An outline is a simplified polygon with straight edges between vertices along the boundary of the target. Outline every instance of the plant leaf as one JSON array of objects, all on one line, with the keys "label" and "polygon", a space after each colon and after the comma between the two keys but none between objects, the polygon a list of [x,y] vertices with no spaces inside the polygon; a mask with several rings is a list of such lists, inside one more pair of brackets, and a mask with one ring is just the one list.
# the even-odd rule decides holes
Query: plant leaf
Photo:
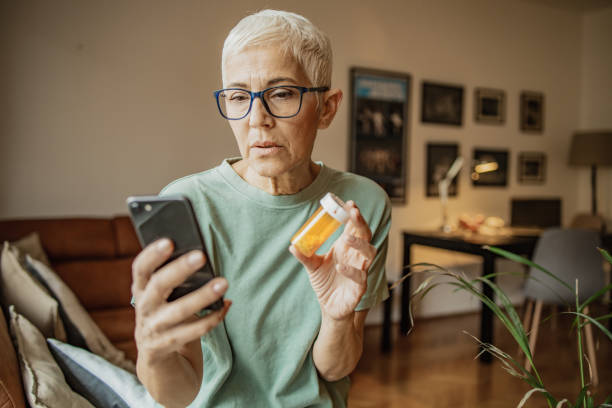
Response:
[{"label": "plant leaf", "polygon": [[595,319],[598,321],[607,320],[611,318],[612,318],[612,313],[610,314],[608,314],[600,316]]},{"label": "plant leaf", "polygon": [[534,393],[538,392],[545,393],[546,391],[545,389],[541,388],[536,388],[532,389],[525,394],[522,399],[517,406],[517,408],[522,408],[526,402]]},{"label": "plant leaf", "polygon": [[599,251],[608,262],[612,264],[612,257],[608,251],[602,248],[597,247],[599,248],[597,248]]},{"label": "plant leaf", "polygon": [[[529,361],[539,385],[541,385],[542,382],[538,372],[533,362],[533,357],[530,350],[527,337],[519,319],[517,327],[515,326],[511,318],[507,316],[495,302],[475,288],[474,284],[458,276],[458,282],[449,282],[450,285],[459,286],[478,297],[495,315],[502,323],[513,337]],[[494,291],[502,292],[495,284],[482,278],[479,278],[480,281],[492,287]],[[521,366],[519,366],[521,371],[527,374],[527,371]]]},{"label": "plant leaf", "polygon": [[[523,380],[533,388],[543,388],[543,384],[530,373],[525,370],[522,365],[509,355],[493,345],[486,343],[484,343],[476,337],[465,331],[462,332],[473,338],[480,346],[481,350],[475,358],[478,358],[482,353],[487,352],[500,361],[503,366],[502,368],[510,374]],[[547,399],[552,398],[547,392],[546,395]]]},{"label": "plant leaf", "polygon": [[413,269],[414,267],[423,266],[429,267],[434,269],[426,270],[422,270],[418,271],[412,270],[399,279],[394,282],[390,285],[389,290],[392,290],[399,286],[402,282],[416,273],[420,273],[438,270],[438,271],[442,271],[447,272],[447,270],[441,266],[430,263],[420,262],[422,263],[417,263],[405,266],[403,269]]},{"label": "plant leaf", "polygon": [[580,310],[581,312],[584,308],[584,307],[588,305],[601,296],[610,290],[612,290],[612,284],[609,284],[603,288],[587,299],[584,303],[580,305]]},{"label": "plant leaf", "polygon": [[611,340],[612,340],[612,333],[596,319],[588,315],[578,312],[571,311],[567,312],[561,312],[564,314],[573,314],[588,320],[597,327]]},{"label": "plant leaf", "polygon": [[604,402],[605,403],[600,404],[600,407],[612,407],[612,394],[609,394]]},{"label": "plant leaf", "polygon": [[483,248],[513,261],[527,265],[538,269],[557,281],[564,286],[573,294],[574,290],[569,284],[560,279],[555,275],[543,267],[535,263],[528,259],[497,247],[484,245]]},{"label": "plant leaf", "polygon": [[[496,296],[502,303],[507,313],[507,315],[503,313],[499,307],[494,302],[490,301],[490,303],[485,302],[492,310],[495,315],[499,318],[506,327],[528,359],[534,369],[534,373],[538,376],[533,363],[533,358],[529,346],[529,341],[526,333],[519,316],[507,295],[494,283],[487,279],[481,278],[475,279],[492,288]],[[497,306],[493,309],[490,305],[491,303]]]},{"label": "plant leaf", "polygon": [[576,400],[575,407],[580,407],[584,402],[584,398],[588,390],[588,384],[581,389],[579,394]]}]

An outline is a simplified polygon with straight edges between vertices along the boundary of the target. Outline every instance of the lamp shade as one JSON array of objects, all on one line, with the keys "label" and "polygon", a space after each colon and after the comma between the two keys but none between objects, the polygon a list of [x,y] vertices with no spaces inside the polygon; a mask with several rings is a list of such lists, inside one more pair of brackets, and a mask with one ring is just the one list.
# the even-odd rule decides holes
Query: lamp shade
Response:
[{"label": "lamp shade", "polygon": [[612,130],[604,130],[600,131],[576,132],[573,136],[570,150],[569,165],[581,165],[612,166]]}]

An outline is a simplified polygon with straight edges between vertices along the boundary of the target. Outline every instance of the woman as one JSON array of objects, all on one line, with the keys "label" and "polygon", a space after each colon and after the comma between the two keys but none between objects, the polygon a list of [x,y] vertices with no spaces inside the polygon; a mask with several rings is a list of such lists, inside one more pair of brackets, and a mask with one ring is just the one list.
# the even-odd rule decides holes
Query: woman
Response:
[{"label": "woman", "polygon": [[[139,351],[137,365],[138,376],[155,399],[166,406],[223,407],[318,407],[345,406],[349,387],[348,375],[355,367],[362,353],[364,322],[368,310],[388,296],[384,271],[391,208],[384,191],[371,181],[355,175],[334,170],[310,159],[318,129],[328,128],[342,99],[342,91],[331,86],[331,50],[328,38],[305,18],[292,13],[266,10],[244,18],[229,34],[224,45],[222,61],[223,89],[215,93],[220,114],[228,120],[242,157],[225,160],[216,168],[180,179],[167,186],[161,194],[179,193],[188,196],[193,203],[207,248],[208,260],[199,252],[191,253],[153,272],[167,259],[172,249],[169,240],[161,240],[145,248],[133,263],[133,291],[136,307],[136,340]],[[318,207],[320,198],[329,190],[347,201],[350,220],[314,256],[306,257],[289,244],[291,237]],[[206,262],[210,262],[219,277],[187,296],[171,302],[165,301],[170,291]],[[198,317],[195,313],[224,295],[226,300],[224,309]]]}]

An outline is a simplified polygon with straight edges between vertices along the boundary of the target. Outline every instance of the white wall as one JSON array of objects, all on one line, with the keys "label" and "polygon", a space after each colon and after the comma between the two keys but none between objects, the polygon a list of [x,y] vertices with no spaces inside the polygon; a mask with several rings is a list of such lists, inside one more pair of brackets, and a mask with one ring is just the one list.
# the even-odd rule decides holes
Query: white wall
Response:
[{"label": "white wall", "polygon": [[[612,130],[612,66],[612,7],[606,9],[585,14],[582,19],[582,29],[581,102],[580,128],[584,130],[605,129]],[[598,211],[605,216],[608,220],[612,220],[612,168],[599,168],[597,178]],[[590,169],[579,169],[579,206],[586,211],[590,211],[591,201]]]},{"label": "white wall", "polygon": [[[584,18],[578,14],[521,1],[492,0],[328,1],[264,1],[228,0],[221,2],[189,1],[140,1],[110,2],[57,0],[52,2],[41,1],[5,2],[0,6],[4,62],[0,66],[0,192],[0,218],[77,215],[107,215],[125,212],[124,199],[129,194],[154,193],[174,178],[217,165],[222,158],[238,154],[229,128],[216,111],[211,92],[220,86],[220,50],[226,33],[243,15],[264,7],[281,8],[304,14],[330,35],[335,52],[334,85],[344,89],[346,99],[333,126],[320,134],[314,157],[340,169],[347,169],[349,67],[360,66],[411,73],[413,79],[409,155],[408,204],[394,207],[388,267],[390,276],[396,276],[401,266],[400,230],[407,228],[435,227],[440,223],[438,200],[425,198],[425,144],[429,141],[459,141],[462,154],[470,159],[473,147],[503,147],[511,150],[509,188],[472,188],[467,171],[460,173],[459,197],[450,201],[451,217],[467,211],[507,217],[511,196],[562,196],[565,221],[585,202],[577,193],[585,174],[566,165],[571,132],[591,121],[592,108],[581,109],[611,96],[597,83],[589,84],[587,70],[601,72],[600,63],[610,32],[580,30],[583,22],[593,18],[602,27],[610,18],[610,11]],[[457,128],[420,124],[420,85],[423,78],[465,85],[464,126]],[[473,123],[473,91],[476,86],[499,88],[507,92],[507,119],[503,127]],[[542,135],[521,134],[518,124],[520,90],[542,91],[546,97],[545,129]],[[517,153],[526,150],[545,151],[548,156],[548,179],[543,186],[517,185]],[[583,38],[593,39],[594,47],[582,50]],[[610,120],[604,111],[596,117]]]}]

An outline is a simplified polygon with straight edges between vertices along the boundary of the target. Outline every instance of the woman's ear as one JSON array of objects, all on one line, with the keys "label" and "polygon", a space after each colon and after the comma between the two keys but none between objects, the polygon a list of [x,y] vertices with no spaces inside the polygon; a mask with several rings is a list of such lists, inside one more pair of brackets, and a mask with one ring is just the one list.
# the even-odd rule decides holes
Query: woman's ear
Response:
[{"label": "woman's ear", "polygon": [[343,94],[341,90],[337,88],[328,91],[324,93],[321,103],[320,109],[320,113],[318,127],[320,129],[325,129],[329,127],[335,116],[342,100]]}]

